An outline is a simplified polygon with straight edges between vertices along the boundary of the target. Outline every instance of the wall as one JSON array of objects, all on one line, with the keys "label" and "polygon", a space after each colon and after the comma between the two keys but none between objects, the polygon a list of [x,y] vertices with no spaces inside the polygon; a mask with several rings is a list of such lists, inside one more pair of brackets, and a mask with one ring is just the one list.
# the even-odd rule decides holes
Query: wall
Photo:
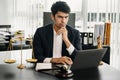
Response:
[{"label": "wall", "polygon": [[42,26],[43,8],[44,0],[34,0],[36,1],[30,0],[0,0],[0,25],[3,25],[1,24],[5,25],[10,24],[11,26],[11,31],[22,30],[24,30],[25,34],[25,38],[30,37],[27,35],[34,35],[35,32],[38,27]]},{"label": "wall", "polygon": [[2,25],[7,24],[8,24],[8,13],[7,4],[7,0],[0,0],[0,25],[4,24]]}]

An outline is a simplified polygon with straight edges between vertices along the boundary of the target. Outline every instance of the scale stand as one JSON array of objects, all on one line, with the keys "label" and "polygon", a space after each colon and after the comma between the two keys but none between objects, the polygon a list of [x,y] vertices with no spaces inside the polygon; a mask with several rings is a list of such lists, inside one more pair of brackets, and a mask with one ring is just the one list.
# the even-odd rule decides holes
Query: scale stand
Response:
[{"label": "scale stand", "polygon": [[22,69],[25,68],[25,65],[22,64],[22,55],[23,57],[22,52],[22,37],[19,37],[21,42],[21,46],[20,44],[21,48],[21,56],[20,54],[21,58],[21,64],[17,66],[18,69]]}]

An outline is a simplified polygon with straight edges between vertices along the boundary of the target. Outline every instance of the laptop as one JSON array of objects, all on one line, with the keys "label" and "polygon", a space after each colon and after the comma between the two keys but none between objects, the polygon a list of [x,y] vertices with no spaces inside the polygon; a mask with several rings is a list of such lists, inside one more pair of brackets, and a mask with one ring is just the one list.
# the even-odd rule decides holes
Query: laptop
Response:
[{"label": "laptop", "polygon": [[82,50],[77,52],[77,55],[76,55],[72,65],[71,66],[71,70],[87,69],[90,68],[98,67],[99,64],[105,54],[107,50],[107,48],[102,48],[104,49],[96,49]]}]

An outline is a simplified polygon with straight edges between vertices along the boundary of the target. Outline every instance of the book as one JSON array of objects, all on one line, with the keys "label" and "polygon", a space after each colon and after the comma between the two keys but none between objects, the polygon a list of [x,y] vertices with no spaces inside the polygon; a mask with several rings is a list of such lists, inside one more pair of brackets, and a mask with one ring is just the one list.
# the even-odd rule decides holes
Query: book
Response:
[{"label": "book", "polygon": [[51,70],[52,68],[52,63],[37,63],[35,69],[36,71],[45,70]]}]

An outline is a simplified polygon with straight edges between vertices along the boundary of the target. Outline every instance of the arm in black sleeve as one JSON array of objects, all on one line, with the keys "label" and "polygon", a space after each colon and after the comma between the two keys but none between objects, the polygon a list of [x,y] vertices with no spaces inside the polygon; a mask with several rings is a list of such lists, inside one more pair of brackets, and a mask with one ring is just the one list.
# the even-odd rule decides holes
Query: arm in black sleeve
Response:
[{"label": "arm in black sleeve", "polygon": [[81,41],[82,43],[81,39],[82,41],[80,34],[80,32],[78,30],[75,35],[74,44],[73,44],[75,49],[74,50],[71,56],[71,58],[73,61],[76,55],[79,50],[82,50],[82,45]]},{"label": "arm in black sleeve", "polygon": [[43,61],[45,58],[43,55],[44,50],[42,46],[41,35],[40,31],[38,30],[40,29],[37,29],[34,36],[33,43],[33,49],[35,58],[39,61],[37,62],[43,62]]}]

